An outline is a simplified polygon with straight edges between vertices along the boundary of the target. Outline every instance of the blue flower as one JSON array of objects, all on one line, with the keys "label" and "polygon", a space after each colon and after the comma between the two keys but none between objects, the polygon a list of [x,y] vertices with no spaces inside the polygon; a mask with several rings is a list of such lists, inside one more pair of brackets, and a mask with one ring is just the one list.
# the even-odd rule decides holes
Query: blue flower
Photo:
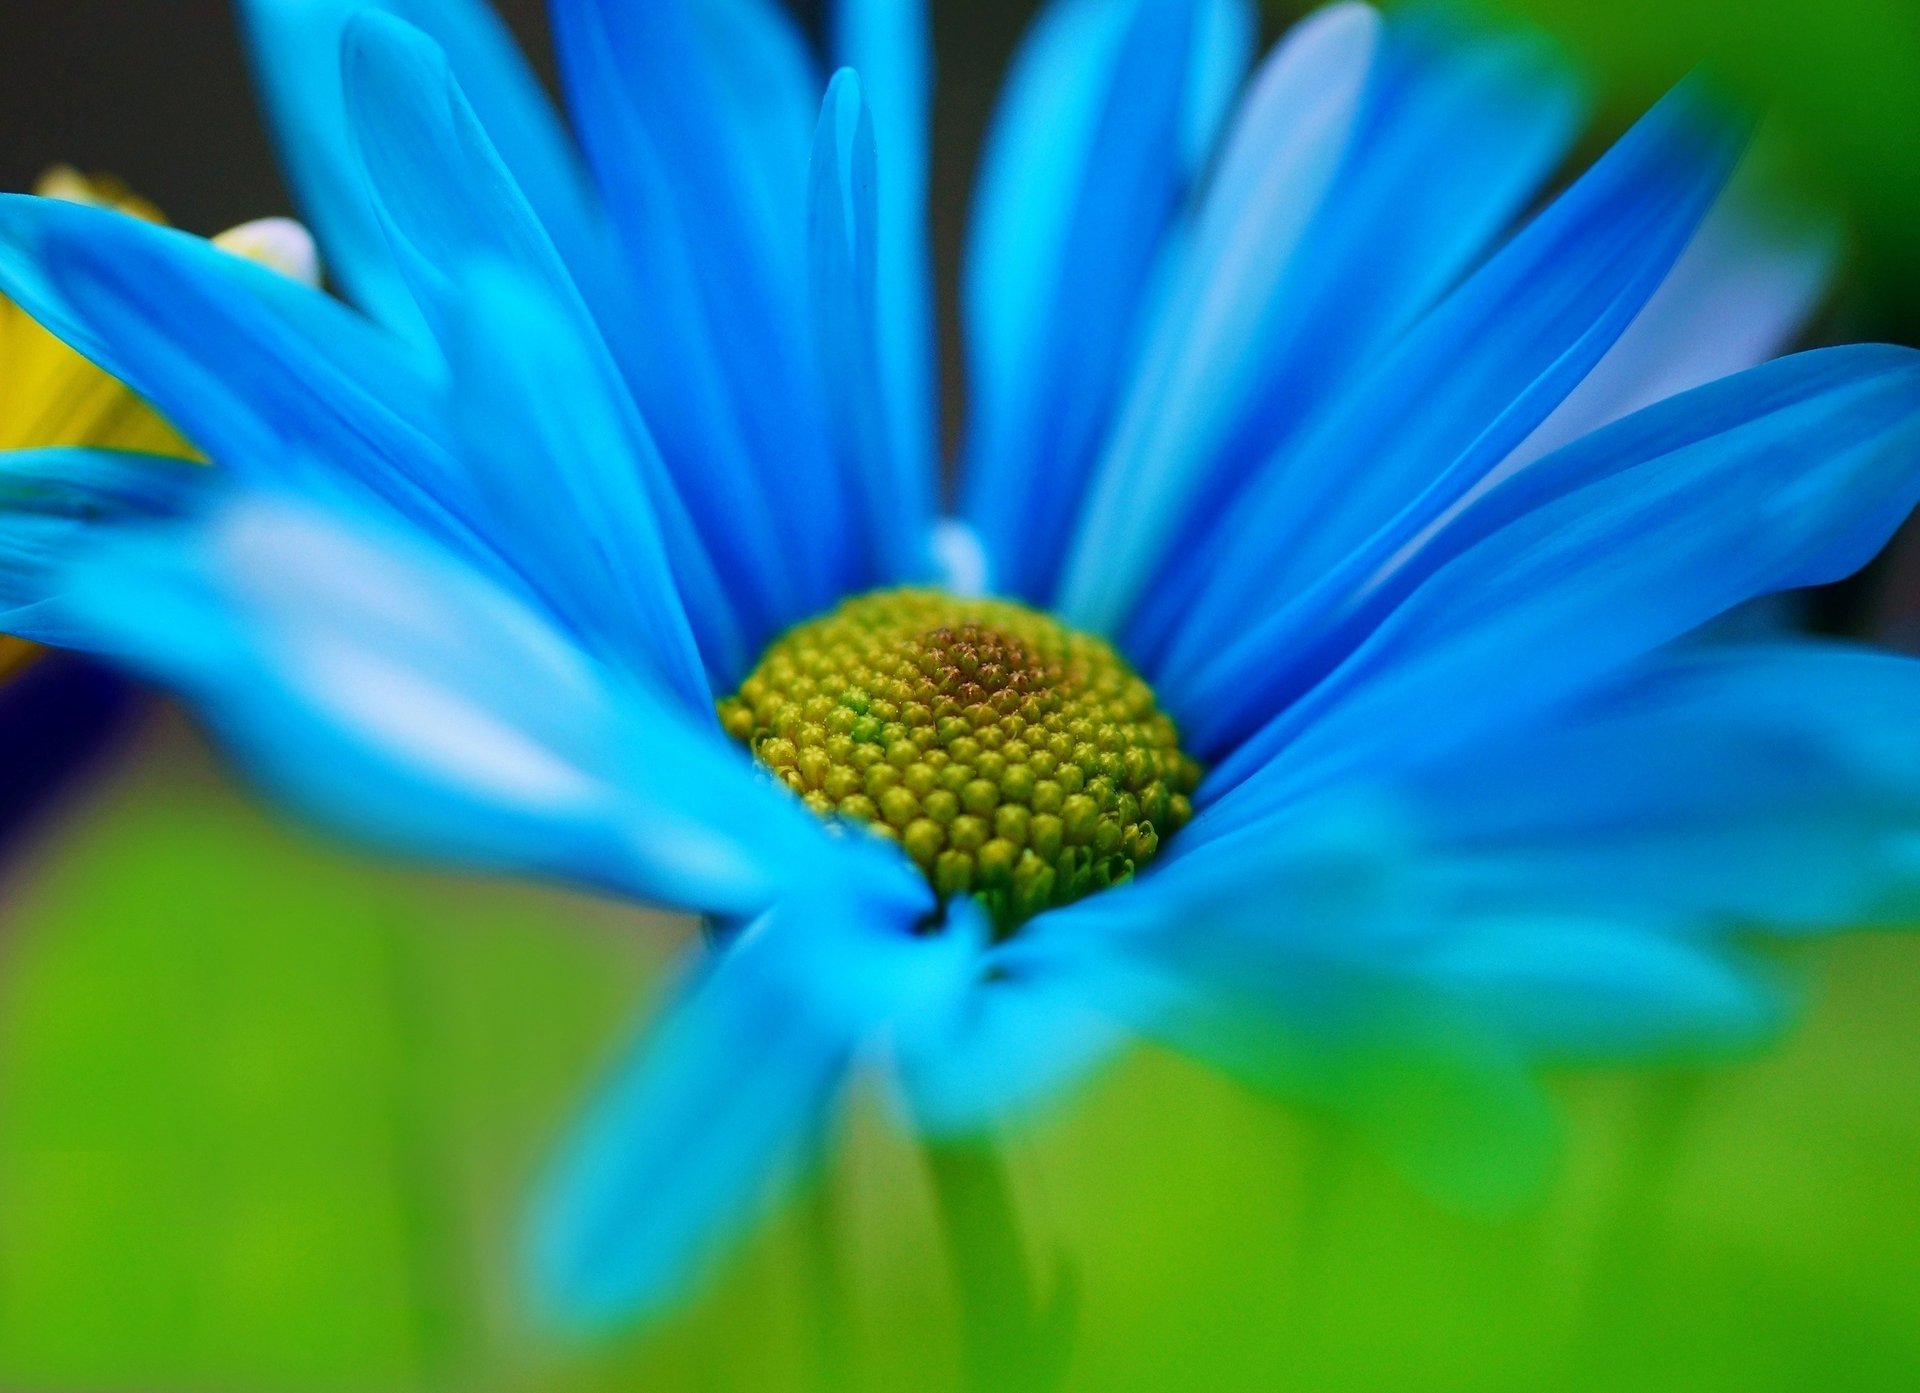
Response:
[{"label": "blue flower", "polygon": [[[541,1204],[536,1268],[546,1298],[586,1321],[658,1305],[752,1211],[770,1172],[805,1155],[854,1068],[884,1055],[916,1127],[961,1135],[1049,1096],[1139,1033],[1347,1113],[1419,1177],[1496,1205],[1547,1150],[1533,1067],[1746,1040],[1770,1026],[1778,999],[1745,944],[1875,920],[1909,905],[1920,783],[1920,666],[1843,646],[1700,633],[1746,600],[1841,578],[1866,563],[1920,498],[1920,356],[1896,347],[1846,347],[1774,360],[1820,291],[1824,240],[1759,218],[1740,176],[1744,131],[1690,84],[1663,101],[1582,177],[1523,220],[1579,125],[1575,84],[1535,39],[1341,3],[1310,18],[1248,75],[1253,15],[1242,0],[1058,0],[1023,46],[985,156],[964,287],[970,402],[958,514],[941,510],[924,217],[929,80],[921,10],[901,0],[842,0],[831,83],[771,0],[554,0],[555,29],[578,150],[493,17],[472,0],[246,0],[251,41],[287,166],[350,307],[181,235],[87,208],[17,197],[0,204],[0,289],[162,409],[219,467],[76,449],[7,456],[0,603],[13,632],[108,654],[181,690],[261,778],[308,811],[389,845],[709,915],[714,945],[588,1118]],[[1000,632],[993,601],[945,600],[997,670],[948,715],[1057,681],[1053,645],[1152,695],[1051,752],[963,761],[960,789],[898,781],[935,831],[887,840],[814,815],[767,767],[829,811],[894,791],[892,774],[830,795],[864,736],[832,726],[846,687],[804,687],[820,620],[847,596],[904,586],[1009,596],[1039,628]],[[715,717],[784,633],[801,655],[753,690],[845,738],[807,766],[749,757]],[[1025,781],[1071,764],[1084,818],[1020,903],[989,893],[988,835],[1035,852],[1046,810]],[[1204,776],[1182,829],[1174,793],[1121,766],[1168,713]],[[870,758],[909,770],[933,727],[893,703]]]}]

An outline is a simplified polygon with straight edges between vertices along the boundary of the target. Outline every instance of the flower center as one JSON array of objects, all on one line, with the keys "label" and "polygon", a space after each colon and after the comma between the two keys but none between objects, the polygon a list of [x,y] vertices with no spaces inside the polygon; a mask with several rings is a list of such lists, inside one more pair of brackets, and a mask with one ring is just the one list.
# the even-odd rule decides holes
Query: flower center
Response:
[{"label": "flower center", "polygon": [[861,824],[901,845],[942,898],[971,893],[985,905],[1003,936],[1043,909],[1060,906],[1129,878],[1188,820],[1199,773],[1149,687],[1108,644],[1016,603],[903,588],[856,597],[774,641],[739,691],[718,704],[723,727],[821,817]]}]

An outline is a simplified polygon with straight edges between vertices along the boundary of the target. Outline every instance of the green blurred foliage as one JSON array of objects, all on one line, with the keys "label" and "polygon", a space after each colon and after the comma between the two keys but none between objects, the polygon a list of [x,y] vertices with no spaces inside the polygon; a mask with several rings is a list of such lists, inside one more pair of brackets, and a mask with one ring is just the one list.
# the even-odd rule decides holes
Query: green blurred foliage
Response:
[{"label": "green blurred foliage", "polygon": [[[793,1204],[659,1328],[572,1347],[529,1327],[513,1275],[521,1211],[545,1146],[657,987],[684,926],[554,894],[369,868],[271,824],[209,773],[192,744],[172,733],[15,871],[7,892],[0,1022],[0,1388],[474,1390],[957,1388],[956,1318],[923,1165],[874,1099],[865,1099],[820,1192]],[[1010,1143],[1011,1166],[1043,1287],[1073,1328],[1072,1389],[1439,1389],[1908,1390],[1920,1383],[1920,1053],[1912,1032],[1920,943],[1893,936],[1834,944],[1821,952],[1808,1026],[1777,1054],[1710,1073],[1594,1076],[1564,1083],[1572,1131],[1566,1165],[1545,1207],[1510,1223],[1475,1222],[1441,1212],[1343,1136],[1176,1059],[1147,1053],[1110,1075],[1045,1128]],[[847,1334],[837,1356],[817,1336],[823,1226],[844,1273]]]}]

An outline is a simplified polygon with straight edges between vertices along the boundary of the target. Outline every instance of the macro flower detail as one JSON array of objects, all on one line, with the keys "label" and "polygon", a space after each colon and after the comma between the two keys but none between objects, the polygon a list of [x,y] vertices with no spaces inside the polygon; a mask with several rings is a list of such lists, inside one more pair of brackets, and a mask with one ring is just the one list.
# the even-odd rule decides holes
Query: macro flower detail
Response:
[{"label": "macro flower detail", "polygon": [[830,616],[801,626],[774,644],[737,694],[720,703],[721,723],[814,812],[869,828],[900,845],[943,899],[971,893],[1005,934],[1045,908],[1061,906],[1130,878],[1189,817],[1198,772],[1148,687],[1107,644],[1013,603],[906,590],[871,594],[844,603]]},{"label": "macro flower detail", "polygon": [[589,1326],[662,1309],[821,1144],[850,1078],[883,1060],[912,1129],[963,1138],[1054,1096],[1135,1035],[1163,1041],[1346,1117],[1419,1181],[1483,1208],[1511,1203],[1552,1155],[1537,1066],[1756,1039],[1780,1016],[1753,940],[1850,926],[1912,903],[1920,666],[1893,655],[1712,628],[1747,601],[1844,577],[1869,561],[1920,499],[1920,356],[1880,345],[1780,356],[1818,299],[1831,248],[1821,231],[1761,217],[1742,161],[1748,133],[1691,82],[1658,104],[1588,171],[1541,199],[1579,126],[1578,85],[1539,40],[1428,13],[1333,4],[1252,63],[1253,8],[1236,0],[1057,0],[1025,41],[986,151],[963,280],[969,403],[956,497],[942,497],[925,228],[930,70],[922,8],[902,0],[841,0],[827,71],[781,8],[763,0],[555,0],[552,14],[571,129],[478,0],[245,0],[243,10],[285,163],[348,304],[174,232],[56,200],[0,200],[0,289],[175,421],[214,468],[113,451],[28,451],[1,460],[0,617],[13,633],[105,654],[178,689],[264,783],[310,814],[386,846],[700,914],[708,929],[671,1001],[589,1108],[534,1205],[530,1281],[548,1312]]}]

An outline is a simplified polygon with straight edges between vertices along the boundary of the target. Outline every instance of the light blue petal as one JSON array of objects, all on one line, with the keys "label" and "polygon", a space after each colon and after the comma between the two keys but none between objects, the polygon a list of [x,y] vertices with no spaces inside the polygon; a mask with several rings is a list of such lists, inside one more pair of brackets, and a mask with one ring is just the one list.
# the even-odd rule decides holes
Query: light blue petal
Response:
[{"label": "light blue petal", "polygon": [[1517,1042],[1502,1035],[1499,1024],[1406,969],[1447,920],[1421,879],[1422,863],[1393,805],[1352,798],[1271,819],[1254,834],[1209,843],[1131,883],[1033,921],[1031,949],[1075,964],[1083,998],[1147,1036],[1347,1121],[1421,1187],[1451,1204],[1483,1212],[1504,1212],[1537,1193],[1557,1155],[1558,1129]]},{"label": "light blue petal", "polygon": [[[1492,470],[1567,396],[1634,319],[1675,264],[1732,169],[1739,138],[1683,89],[1664,101],[1602,160],[1429,318],[1267,470],[1230,512],[1192,592],[1158,672],[1176,711],[1207,712],[1203,747],[1219,748],[1248,731],[1207,697],[1227,675],[1220,654],[1317,583],[1327,591],[1337,575],[1364,578]],[[1290,693],[1267,685],[1268,659],[1249,646],[1236,656],[1257,679],[1234,678],[1237,720],[1271,713]]]},{"label": "light blue petal", "polygon": [[1251,65],[1259,35],[1260,14],[1252,0],[1199,0],[1198,28],[1190,56],[1191,68],[1185,142],[1185,164],[1191,175],[1203,172],[1215,153],[1222,130]]},{"label": "light blue petal", "polygon": [[1251,349],[1263,331],[1273,297],[1348,151],[1381,41],[1381,23],[1374,11],[1356,3],[1326,8],[1297,27],[1259,72],[1237,119],[1175,279],[1156,317],[1138,374],[1096,473],[1061,582],[1059,610],[1082,628],[1113,634],[1130,610],[1149,569],[1179,523],[1194,471],[1219,442],[1250,383]]},{"label": "light blue petal", "polygon": [[836,64],[857,71],[874,119],[877,175],[876,296],[880,366],[896,458],[932,482],[939,468],[939,390],[928,206],[928,171],[934,77],[925,0],[840,0],[835,7],[834,57]]},{"label": "light blue petal", "polygon": [[372,518],[243,492],[186,521],[150,528],[96,527],[51,588],[89,645],[180,690],[257,774],[308,813],[376,842],[466,865],[551,876],[677,907],[738,914],[757,911],[804,874],[842,875],[874,885],[912,876],[865,857],[851,857],[795,802],[758,776],[740,751],[667,697],[596,664],[522,601],[433,548]]},{"label": "light blue petal", "polygon": [[1908,922],[1920,904],[1920,686],[1920,661],[1837,646],[1797,644],[1689,648],[1664,659],[1653,670],[1537,729],[1517,731],[1420,775],[1412,791],[1454,864],[1452,894],[1484,907],[1489,915],[1517,916],[1544,904],[1682,935],[1828,931],[1846,926]]},{"label": "light blue petal", "polygon": [[1784,1001],[1748,968],[1739,968],[1697,945],[1669,940],[1617,923],[1560,922],[1536,910],[1519,922],[1482,923],[1425,953],[1413,969],[1535,1055],[1556,1062],[1594,1062],[1753,1046],[1779,1029]]},{"label": "light blue petal", "polygon": [[[439,50],[419,30],[377,12],[350,25],[346,40],[348,119],[365,155],[377,203],[402,266],[440,336],[457,341],[470,371],[487,378],[489,391],[505,386],[485,360],[496,353],[509,363],[524,353],[525,344],[476,342],[475,329],[513,333],[515,314],[530,319],[526,332],[569,364],[567,374],[543,367],[544,393],[513,395],[530,425],[516,432],[502,419],[489,442],[470,430],[476,412],[494,421],[502,414],[457,393],[455,420],[490,464],[475,479],[481,491],[498,482],[489,468],[531,484],[525,466],[543,458],[554,475],[541,505],[558,516],[545,563],[567,555],[582,559],[577,533],[603,533],[599,555],[614,558],[622,551],[621,528],[632,526],[635,557],[646,554],[644,539],[658,530],[633,509],[657,511],[671,538],[674,558],[669,585],[606,585],[575,575],[569,603],[576,619],[582,605],[600,610],[600,620],[644,613],[658,604],[636,604],[634,596],[683,589],[697,609],[705,654],[722,682],[736,679],[747,658],[738,622],[620,378],[594,319],[594,307],[608,311],[606,279],[564,262],[474,116]],[[711,537],[741,602],[777,592],[784,581],[772,517],[746,478],[728,480],[726,530]],[[519,468],[491,442],[538,432],[542,419],[571,409],[599,417],[593,441],[577,441],[560,457],[534,450]],[[530,497],[503,511],[494,497],[492,534],[506,539],[523,571],[529,564],[519,530]],[[503,287],[502,264],[529,285],[504,289],[512,304],[498,313],[477,313],[489,290]],[[584,494],[564,487],[597,478]],[[714,459],[707,472],[718,475],[727,460]]]},{"label": "light blue petal", "polygon": [[452,409],[477,485],[523,574],[535,581],[555,612],[569,617],[597,642],[592,646],[610,661],[635,660],[656,683],[682,697],[689,711],[710,719],[714,695],[683,597],[683,577],[700,605],[701,631],[721,672],[738,669],[747,659],[707,559],[681,518],[670,534],[656,501],[672,499],[663,466],[591,332],[526,280],[498,268],[467,262],[460,278],[466,297],[460,335],[450,345],[453,370]]},{"label": "light blue petal", "polygon": [[769,500],[782,531],[776,558],[791,578],[764,602],[769,614],[757,640],[837,598],[845,524],[811,327],[805,229],[807,161],[820,87],[792,24],[767,0],[665,0],[636,6],[611,0],[556,0],[551,13],[571,109],[626,248],[626,261],[649,324],[650,356],[628,365],[639,403],[704,533],[725,527],[726,509],[740,504],[706,480],[710,501],[696,492],[716,455],[758,480],[752,495]]},{"label": "light blue petal", "polygon": [[1333,673],[1235,752],[1202,795],[1228,799],[1200,814],[1230,824],[1334,778],[1421,763],[1579,695],[1655,648],[1755,595],[1835,581],[1871,559],[1920,496],[1920,355],[1908,349],[1862,345],[1780,360],[1648,409],[1522,470],[1407,548],[1350,606],[1370,634]]},{"label": "light blue petal", "polygon": [[[1559,55],[1535,34],[1487,33],[1446,20],[1393,21],[1353,149],[1277,295],[1271,324],[1258,347],[1258,384],[1237,412],[1232,431],[1192,482],[1181,538],[1170,545],[1128,629],[1128,652],[1157,669],[1179,664],[1160,655],[1172,640],[1192,640],[1224,602],[1202,606],[1201,599],[1259,584],[1267,594],[1286,577],[1315,573],[1318,562],[1294,564],[1290,534],[1304,525],[1283,506],[1292,493],[1350,485],[1357,454],[1302,459],[1299,449],[1274,457],[1367,373],[1508,224],[1564,152],[1576,128],[1580,102]],[[1448,352],[1492,352],[1478,337],[1487,331],[1501,344],[1526,343],[1523,315],[1488,314]],[[1220,558],[1221,543],[1252,537],[1262,543],[1251,579]],[[1390,408],[1428,399],[1425,382],[1406,398],[1375,392],[1368,411],[1348,416],[1368,426]],[[1307,523],[1304,546],[1337,555],[1348,534],[1336,527],[1329,536]],[[1602,211],[1622,222],[1653,220],[1618,194]],[[1519,308],[1545,314],[1557,303],[1545,292]],[[1461,417],[1441,399],[1434,412],[1448,422]],[[1663,251],[1650,237],[1641,243],[1650,259]],[[1623,179],[1608,187],[1647,192]]]},{"label": "light blue petal", "polygon": [[1028,952],[1018,939],[990,953],[981,965],[979,988],[954,997],[946,1013],[925,1012],[896,1026],[892,1049],[907,1113],[918,1131],[938,1136],[962,1136],[990,1131],[1033,1115],[1101,1066],[1134,1037],[1090,980],[1087,959],[1057,952]]},{"label": "light blue petal", "polygon": [[464,263],[485,254],[543,278],[550,289],[576,295],[580,292],[558,248],[478,118],[444,51],[420,30],[379,9],[365,9],[345,26],[341,38],[344,112],[351,148],[362,162],[373,209],[400,270],[437,334],[444,333],[446,318],[461,293],[451,278]]},{"label": "light blue petal", "polygon": [[200,466],[174,458],[104,450],[63,448],[0,453],[0,631],[54,646],[85,647],[91,634],[62,613],[66,568],[91,531],[108,521],[167,518],[184,510],[210,475]]},{"label": "light blue petal", "polygon": [[1205,6],[1144,0],[1067,0],[1046,10],[1019,52],[983,161],[964,281],[972,407],[968,446],[966,511],[988,550],[992,583],[1003,591],[1042,600],[1050,594],[1085,483],[1137,348],[1150,283],[1194,169],[1187,159],[1196,107],[1221,108],[1217,90],[1231,82],[1212,70],[1196,83],[1185,60]]},{"label": "light blue petal", "polygon": [[849,470],[850,512],[857,525],[844,588],[857,589],[924,577],[930,571],[933,516],[929,474],[921,460],[900,455],[888,414],[890,397],[883,384],[876,282],[878,253],[875,144],[871,119],[857,75],[843,68],[828,88],[812,158],[808,226],[817,332],[838,449]]},{"label": "light blue petal", "polygon": [[46,199],[0,194],[0,288],[60,337],[140,393],[236,478],[266,484],[353,486],[478,561],[493,550],[474,530],[472,500],[460,467],[440,440],[439,388],[426,363],[393,338],[322,293],[190,236],[105,210]]},{"label": "light blue petal", "polygon": [[1760,364],[1792,347],[1820,305],[1840,260],[1840,231],[1831,219],[1793,206],[1768,182],[1766,162],[1750,154],[1659,291],[1595,369],[1513,456],[1507,467],[1523,464],[1662,399]]},{"label": "light blue petal", "polygon": [[590,237],[598,216],[576,154],[546,96],[503,25],[483,0],[239,0],[257,80],[277,138],[279,152],[306,219],[320,237],[325,263],[362,305],[396,329],[415,330],[419,320],[407,287],[393,264],[345,118],[341,70],[341,36],[354,15],[382,9],[422,29],[445,49],[497,146],[544,222],[567,243]]},{"label": "light blue petal", "polygon": [[848,1070],[889,1021],[964,988],[980,940],[955,933],[918,937],[904,907],[815,896],[783,902],[740,932],[682,994],[617,1074],[567,1148],[535,1216],[533,1263],[535,1288],[549,1314],[569,1325],[596,1327],[630,1316],[655,1314],[681,1294],[724,1244],[744,1229],[780,1171],[805,1160]]}]

